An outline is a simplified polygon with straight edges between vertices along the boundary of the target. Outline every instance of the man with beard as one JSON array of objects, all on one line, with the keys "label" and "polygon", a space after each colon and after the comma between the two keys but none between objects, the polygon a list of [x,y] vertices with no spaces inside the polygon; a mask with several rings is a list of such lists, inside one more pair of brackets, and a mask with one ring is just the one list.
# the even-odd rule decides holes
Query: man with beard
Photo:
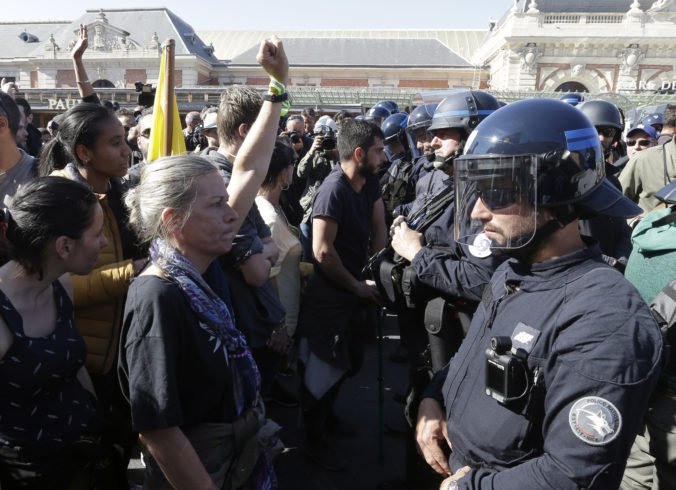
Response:
[{"label": "man with beard", "polygon": [[300,337],[300,357],[304,365],[303,381],[301,388],[301,404],[307,439],[302,448],[305,455],[323,468],[332,471],[343,470],[348,464],[335,450],[326,436],[327,432],[349,435],[354,433],[354,428],[333,413],[334,401],[345,378],[358,372],[362,362],[365,335],[373,328],[374,306],[380,302],[379,294],[373,282],[363,280],[361,273],[369,258],[369,243],[375,252],[384,247],[387,241],[387,231],[384,218],[384,209],[376,173],[385,160],[383,132],[368,121],[345,121],[338,144],[340,161],[318,189],[312,210],[312,248],[316,266],[303,295],[297,333]]},{"label": "man with beard", "polygon": [[603,152],[595,129],[579,111],[559,100],[533,99],[510,104],[482,121],[466,145],[465,154],[455,161],[456,218],[454,223],[456,242],[472,243],[478,226],[482,228],[492,251],[511,258],[498,267],[483,295],[464,342],[447,367],[435,376],[418,410],[417,441],[426,461],[445,478],[439,489],[597,489],[618,488],[633,439],[639,429],[662,364],[663,336],[636,289],[618,272],[604,262],[596,242],[580,237],[578,218],[600,213],[627,219],[641,211],[605,178]]}]

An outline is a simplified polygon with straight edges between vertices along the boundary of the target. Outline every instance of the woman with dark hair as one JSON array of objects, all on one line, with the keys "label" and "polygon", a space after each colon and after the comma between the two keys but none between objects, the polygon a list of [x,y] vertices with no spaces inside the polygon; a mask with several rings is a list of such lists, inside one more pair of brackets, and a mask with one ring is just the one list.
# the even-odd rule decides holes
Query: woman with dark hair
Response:
[{"label": "woman with dark hair", "polygon": [[86,274],[93,268],[106,241],[103,232],[103,214],[95,196],[86,186],[57,177],[43,177],[28,183],[15,195],[9,210],[0,211],[11,261],[0,268],[0,486],[5,490],[17,488],[46,489],[67,489],[98,452],[92,438],[96,429],[93,425],[96,404],[90,379],[84,367],[86,351],[84,341],[74,325],[71,282],[67,273]]},{"label": "woman with dark hair", "polygon": [[301,280],[300,269],[301,247],[299,236],[299,230],[290,224],[280,204],[280,198],[283,191],[289,188],[293,178],[294,166],[297,161],[297,156],[288,137],[280,137],[276,142],[268,171],[256,199],[256,204],[263,219],[271,231],[273,240],[279,251],[278,259],[270,271],[270,276],[275,279],[278,293],[281,301],[286,311],[286,324],[288,337],[293,337],[296,327],[299,309]]},{"label": "woman with dark hair", "polygon": [[270,84],[283,94],[267,97],[237,154],[227,189],[217,169],[208,160],[192,155],[162,158],[143,168],[138,186],[129,191],[125,201],[130,210],[130,222],[143,242],[149,243],[152,263],[131,285],[126,303],[119,367],[123,390],[130,401],[133,427],[148,450],[145,489],[275,489],[276,482],[268,453],[261,454],[261,438],[271,439],[277,430],[264,422],[260,374],[243,334],[236,328],[228,293],[228,285],[217,259],[232,248],[233,240],[253,203],[270,161],[288,74],[288,63],[280,41],[276,39],[262,42],[258,55],[259,62],[273,79]]},{"label": "woman with dark hair", "polygon": [[131,279],[140,272],[147,262],[128,223],[128,214],[122,201],[127,191],[127,184],[123,178],[128,171],[131,151],[125,140],[125,131],[113,112],[101,105],[82,102],[64,113],[57,136],[44,147],[41,160],[42,174],[46,172],[85,184],[94,192],[102,207],[104,218],[103,231],[108,243],[100,255],[94,269],[86,275],[74,275],[72,279],[74,290],[75,318],[77,328],[83,336],[87,345],[86,366],[91,376],[98,396],[103,417],[107,419],[110,427],[110,444],[124,448],[124,454],[115,462],[117,481],[120,488],[126,488],[129,454],[135,441],[128,415],[128,408],[121,394],[116,373],[112,367],[116,365],[124,301]]}]

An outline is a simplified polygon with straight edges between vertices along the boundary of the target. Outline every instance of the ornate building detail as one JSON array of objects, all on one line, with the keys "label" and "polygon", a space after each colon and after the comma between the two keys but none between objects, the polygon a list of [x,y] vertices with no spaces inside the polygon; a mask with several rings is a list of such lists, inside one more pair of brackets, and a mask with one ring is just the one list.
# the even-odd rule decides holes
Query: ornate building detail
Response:
[{"label": "ornate building detail", "polygon": [[631,44],[623,49],[619,51],[618,56],[622,63],[622,68],[624,73],[631,73],[635,71],[638,67],[640,60],[645,57],[645,52],[643,52],[638,44]]},{"label": "ornate building detail", "polygon": [[573,66],[571,70],[571,74],[575,77],[579,77],[585,70],[585,65],[583,64],[577,64]]},{"label": "ornate building detail", "polygon": [[628,16],[635,17],[639,17],[643,15],[645,13],[640,9],[640,4],[638,0],[634,0],[630,7],[630,9],[627,13]]},{"label": "ornate building detail", "polygon": [[156,32],[153,32],[148,48],[152,50],[158,50],[160,47],[159,38]]},{"label": "ornate building detail", "polygon": [[48,52],[56,52],[60,50],[60,48],[57,44],[53,34],[50,34],[50,35],[48,39],[45,44],[45,51]]},{"label": "ornate building detail", "polygon": [[520,57],[522,70],[528,73],[534,73],[536,67],[537,61],[543,54],[542,50],[538,48],[536,43],[527,43],[526,46],[517,51]]},{"label": "ornate building detail", "polygon": [[534,15],[536,15],[540,13],[538,9],[538,6],[536,0],[531,0],[529,5],[528,8],[527,14]]},{"label": "ornate building detail", "polygon": [[140,49],[140,45],[129,38],[130,33],[114,26],[110,25],[103,10],[100,10],[96,17],[96,20],[88,25],[89,32],[94,32],[90,44],[90,48],[97,51],[132,50]]},{"label": "ornate building detail", "polygon": [[669,8],[674,2],[674,0],[656,0],[647,12],[651,13],[664,12],[669,10]]}]

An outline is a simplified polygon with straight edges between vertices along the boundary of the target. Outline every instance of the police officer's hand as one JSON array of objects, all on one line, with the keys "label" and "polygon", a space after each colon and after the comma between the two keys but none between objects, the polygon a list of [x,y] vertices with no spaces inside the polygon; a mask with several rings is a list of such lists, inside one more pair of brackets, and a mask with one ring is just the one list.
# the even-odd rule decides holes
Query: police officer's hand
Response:
[{"label": "police officer's hand", "polygon": [[402,221],[394,230],[392,237],[392,248],[402,257],[403,257],[409,261],[412,261],[414,257],[424,246],[424,238],[422,234],[414,230],[410,229],[405,221]]},{"label": "police officer's hand", "polygon": [[262,41],[257,55],[257,61],[265,70],[269,76],[284,84],[287,84],[288,74],[288,60],[282,42],[276,35],[271,38]]},{"label": "police officer's hand", "polygon": [[438,473],[442,475],[449,475],[451,474],[446,455],[442,449],[442,444],[447,443],[450,448],[451,446],[447,433],[445,413],[439,403],[434,398],[424,398],[421,402],[418,411],[418,417],[416,425],[416,440],[419,451],[429,465]]},{"label": "police officer's hand", "polygon": [[398,228],[401,223],[405,222],[406,218],[404,216],[400,215],[396,217],[395,218],[390,228],[389,233],[390,237],[393,237],[394,235],[395,230]]},{"label": "police officer's hand", "polygon": [[449,483],[453,481],[457,481],[464,477],[471,469],[468,465],[455,472],[453,475],[452,475],[442,481],[440,485],[440,490],[447,490]]},{"label": "police officer's hand", "polygon": [[371,280],[367,280],[365,281],[359,281],[356,285],[354,293],[360,298],[364,300],[379,305],[384,304],[380,295],[375,282]]}]

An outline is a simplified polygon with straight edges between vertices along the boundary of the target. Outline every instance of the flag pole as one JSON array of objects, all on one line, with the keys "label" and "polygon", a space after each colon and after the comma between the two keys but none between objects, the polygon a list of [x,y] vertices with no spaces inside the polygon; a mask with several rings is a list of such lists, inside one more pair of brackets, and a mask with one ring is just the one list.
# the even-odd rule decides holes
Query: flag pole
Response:
[{"label": "flag pole", "polygon": [[173,115],[173,107],[172,102],[174,99],[174,76],[175,54],[175,39],[167,39],[163,44],[166,51],[165,78],[166,84],[165,89],[163,94],[162,107],[165,119],[164,132],[165,130],[164,147],[164,155],[171,155],[172,145]]}]

